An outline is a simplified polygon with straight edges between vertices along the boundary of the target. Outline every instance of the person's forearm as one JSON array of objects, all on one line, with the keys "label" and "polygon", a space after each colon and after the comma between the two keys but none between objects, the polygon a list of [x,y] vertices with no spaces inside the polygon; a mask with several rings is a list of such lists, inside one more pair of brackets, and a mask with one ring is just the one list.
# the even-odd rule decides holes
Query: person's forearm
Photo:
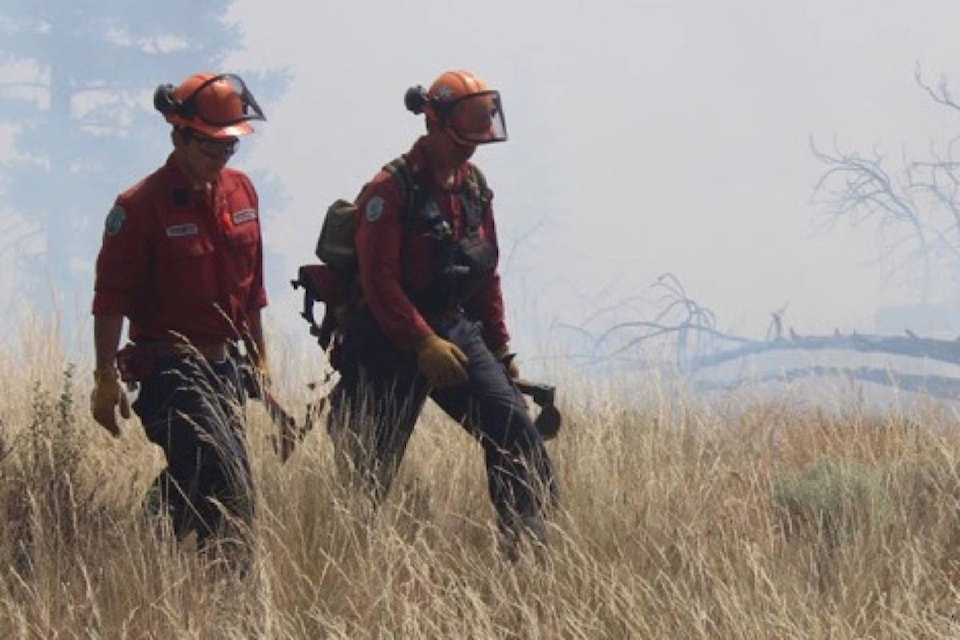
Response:
[{"label": "person's forearm", "polygon": [[99,370],[115,367],[115,360],[121,336],[123,321],[123,315],[95,315],[94,320],[95,367]]}]

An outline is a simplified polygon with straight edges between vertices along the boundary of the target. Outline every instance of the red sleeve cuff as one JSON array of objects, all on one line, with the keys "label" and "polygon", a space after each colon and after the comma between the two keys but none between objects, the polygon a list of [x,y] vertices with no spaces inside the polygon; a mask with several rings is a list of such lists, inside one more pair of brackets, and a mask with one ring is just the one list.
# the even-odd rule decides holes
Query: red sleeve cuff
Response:
[{"label": "red sleeve cuff", "polygon": [[413,350],[416,344],[428,336],[434,333],[428,324],[421,319],[408,331],[404,331],[396,333],[389,338],[402,350]]},{"label": "red sleeve cuff", "polygon": [[268,299],[265,290],[261,289],[258,295],[254,296],[247,305],[246,311],[256,311],[268,306]]},{"label": "red sleeve cuff", "polygon": [[92,306],[92,315],[129,315],[131,306],[128,298],[118,293],[110,293],[97,291],[94,296]]}]

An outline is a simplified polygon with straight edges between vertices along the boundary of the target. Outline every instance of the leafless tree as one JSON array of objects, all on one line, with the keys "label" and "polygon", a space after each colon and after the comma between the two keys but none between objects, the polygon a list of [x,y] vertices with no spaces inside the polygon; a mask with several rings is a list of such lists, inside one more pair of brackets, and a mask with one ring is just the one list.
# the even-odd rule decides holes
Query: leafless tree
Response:
[{"label": "leafless tree", "polygon": [[[907,328],[902,336],[833,331],[823,335],[802,335],[784,324],[786,305],[771,313],[771,323],[764,339],[759,339],[718,329],[715,314],[694,300],[676,276],[668,273],[661,276],[653,286],[664,291],[662,310],[650,321],[618,322],[595,338],[595,352],[610,358],[622,358],[628,354],[640,354],[652,347],[666,346],[673,350],[677,370],[693,375],[728,363],[770,354],[845,352],[849,354],[890,356],[895,361],[922,360],[960,366],[960,341],[920,336]],[[743,384],[777,380],[782,382],[813,377],[843,377],[852,380],[896,387],[903,390],[926,392],[935,397],[955,398],[960,389],[960,378],[933,373],[919,375],[897,370],[895,366],[881,367],[858,366],[855,362],[847,366],[833,366],[811,362],[764,374],[750,380],[734,379],[722,382],[698,381],[693,385],[702,390],[737,388]]]},{"label": "leafless tree", "polygon": [[[826,230],[843,221],[854,226],[872,223],[876,231],[880,254],[890,267],[902,272],[913,266],[920,266],[921,302],[927,302],[935,288],[948,288],[953,294],[960,279],[960,162],[956,159],[960,135],[943,142],[931,142],[926,159],[912,159],[905,150],[895,163],[876,146],[869,154],[845,150],[835,139],[829,150],[822,149],[811,137],[810,145],[813,153],[827,168],[814,186],[813,201],[824,210]],[[950,92],[948,83],[942,78],[935,86],[925,80],[919,63],[915,72],[915,82],[934,102],[952,110],[960,111],[960,106]]]},{"label": "leafless tree", "polygon": [[[692,298],[677,277],[667,272],[653,286],[663,292],[660,310],[651,320],[634,320],[615,323],[592,340],[597,358],[622,358],[634,355],[643,366],[657,366],[642,358],[653,347],[672,349],[679,370],[692,374],[728,363],[766,354],[781,354],[779,361],[792,363],[790,367],[761,375],[761,379],[792,380],[808,377],[835,376],[953,398],[960,392],[960,377],[939,374],[919,375],[889,367],[862,366],[855,356],[890,355],[891,362],[926,361],[960,366],[960,341],[922,336],[908,327],[896,335],[835,331],[821,335],[802,335],[785,323],[786,304],[770,313],[770,323],[763,340],[718,329],[715,314]],[[905,151],[892,160],[876,146],[867,154],[843,149],[836,139],[827,150],[810,141],[812,152],[826,167],[814,188],[813,200],[825,211],[824,230],[841,223],[872,226],[877,235],[879,254],[900,273],[919,266],[921,302],[926,303],[935,291],[960,296],[960,161],[956,152],[960,139],[959,135],[944,142],[931,142],[925,160],[912,159]],[[945,79],[935,85],[926,81],[918,64],[914,80],[935,104],[960,112],[960,102],[954,98]],[[805,364],[791,355],[842,351],[856,358],[842,366],[819,363]],[[727,388],[744,383],[743,379],[717,383],[703,382]]]}]

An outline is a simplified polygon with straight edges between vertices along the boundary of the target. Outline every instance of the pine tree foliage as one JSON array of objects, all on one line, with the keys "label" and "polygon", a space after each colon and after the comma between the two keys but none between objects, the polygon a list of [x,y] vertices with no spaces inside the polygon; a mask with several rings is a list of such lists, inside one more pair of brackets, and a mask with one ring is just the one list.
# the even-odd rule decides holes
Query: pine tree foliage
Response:
[{"label": "pine tree foliage", "polygon": [[[152,92],[160,82],[176,83],[197,70],[219,71],[229,54],[242,48],[242,30],[225,19],[232,0],[146,2],[119,0],[0,0],[0,127],[13,133],[14,150],[6,150],[0,169],[0,190],[12,238],[4,242],[4,251],[14,250],[22,277],[20,288],[64,291],[88,288],[104,218],[117,192],[157,166],[170,150],[166,126],[152,108]],[[261,104],[284,87],[283,73],[265,87],[257,86]]]}]

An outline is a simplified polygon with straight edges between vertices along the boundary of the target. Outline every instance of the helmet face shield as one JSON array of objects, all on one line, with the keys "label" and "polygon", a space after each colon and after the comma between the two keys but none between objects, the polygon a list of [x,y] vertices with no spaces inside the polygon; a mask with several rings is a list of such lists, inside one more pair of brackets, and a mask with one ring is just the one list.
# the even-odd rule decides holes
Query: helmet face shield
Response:
[{"label": "helmet face shield", "polygon": [[194,117],[213,127],[228,127],[252,120],[265,120],[265,116],[254,97],[240,77],[234,74],[220,74],[212,77],[202,83],[188,96],[182,100],[184,108],[188,113],[193,113]]},{"label": "helmet face shield", "polygon": [[221,74],[199,73],[189,77],[181,85],[161,84],[154,93],[154,106],[173,127],[187,127],[211,138],[228,138],[250,134],[254,130],[249,121],[266,119],[262,110],[241,78],[234,74]]},{"label": "helmet face shield", "polygon": [[487,90],[459,98],[445,106],[446,115],[442,120],[456,138],[471,144],[481,144],[506,141],[507,137],[506,124],[499,92],[495,90]]}]

